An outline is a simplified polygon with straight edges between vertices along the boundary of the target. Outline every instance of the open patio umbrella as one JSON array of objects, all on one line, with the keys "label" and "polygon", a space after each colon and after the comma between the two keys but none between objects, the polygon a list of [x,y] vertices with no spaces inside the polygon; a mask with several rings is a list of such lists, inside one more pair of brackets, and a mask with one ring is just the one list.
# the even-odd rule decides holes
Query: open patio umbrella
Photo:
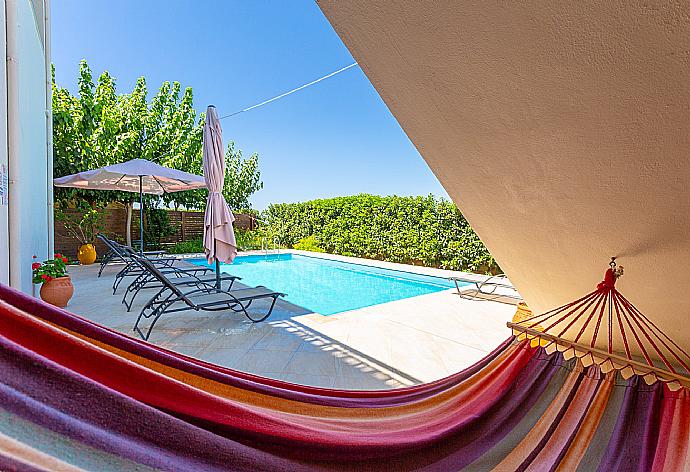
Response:
[{"label": "open patio umbrella", "polygon": [[143,222],[144,207],[143,200],[143,194],[161,195],[169,193],[203,188],[206,187],[204,177],[165,167],[144,159],[134,159],[129,161],[54,179],[54,185],[60,187],[70,187],[88,190],[109,190],[133,192],[138,192],[140,197],[140,252],[144,247]]},{"label": "open patio umbrella", "polygon": [[232,224],[235,218],[222,194],[225,172],[225,161],[224,157],[221,125],[215,107],[211,104],[207,110],[206,119],[203,131],[203,161],[204,175],[209,192],[205,214],[205,229],[203,241],[204,251],[209,263],[215,260],[216,268],[216,287],[220,289],[220,261],[228,263],[233,261],[237,253],[236,241]]}]

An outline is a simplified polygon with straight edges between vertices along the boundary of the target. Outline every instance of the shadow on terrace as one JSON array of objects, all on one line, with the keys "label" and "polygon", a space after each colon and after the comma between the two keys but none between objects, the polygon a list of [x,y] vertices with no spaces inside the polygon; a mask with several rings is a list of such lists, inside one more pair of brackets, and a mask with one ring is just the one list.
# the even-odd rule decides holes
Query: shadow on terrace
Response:
[{"label": "shadow on terrace", "polygon": [[[203,312],[187,311],[165,315],[158,321],[150,337],[152,343],[196,358],[234,369],[303,385],[348,389],[387,389],[417,384],[421,381],[302,324],[298,319],[312,312],[283,300],[279,300],[270,318],[261,323],[252,323],[241,314],[230,312]],[[152,294],[140,293],[129,313],[121,302],[123,289],[113,296],[111,286],[115,273],[121,268],[113,264],[105,269],[101,277],[97,278],[98,265],[77,266],[69,268],[76,290],[67,309],[90,320],[135,337],[132,328],[141,307]],[[271,301],[256,301],[252,308],[262,311]]]}]

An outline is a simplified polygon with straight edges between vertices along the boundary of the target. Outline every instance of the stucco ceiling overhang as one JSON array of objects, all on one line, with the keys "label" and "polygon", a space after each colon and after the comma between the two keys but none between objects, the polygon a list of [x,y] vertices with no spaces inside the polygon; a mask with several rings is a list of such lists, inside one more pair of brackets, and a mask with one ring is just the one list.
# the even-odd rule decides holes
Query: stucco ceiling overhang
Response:
[{"label": "stucco ceiling overhang", "polygon": [[535,312],[553,308],[592,290],[603,274],[612,255],[627,269],[617,288],[688,350],[690,343],[690,3],[653,1],[520,2],[388,1],[383,2],[319,0],[320,7],[444,187]]}]

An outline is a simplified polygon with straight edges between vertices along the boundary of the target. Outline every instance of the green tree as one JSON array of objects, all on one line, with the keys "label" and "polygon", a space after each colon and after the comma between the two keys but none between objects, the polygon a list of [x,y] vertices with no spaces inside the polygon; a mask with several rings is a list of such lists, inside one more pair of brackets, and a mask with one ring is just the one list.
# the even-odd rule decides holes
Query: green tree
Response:
[{"label": "green tree", "polygon": [[223,194],[230,207],[235,210],[246,209],[250,208],[249,198],[257,191],[263,188],[263,183],[260,178],[259,161],[259,157],[257,153],[252,154],[249,158],[243,158],[241,150],[235,149],[234,142],[229,142],[225,155],[226,167],[226,171],[223,190]]},{"label": "green tree", "polygon": [[[105,70],[94,84],[92,73],[85,60],[80,65],[77,97],[57,84],[53,67],[53,122],[54,176],[62,176],[138,158],[144,158],[163,165],[199,175],[203,174],[202,157],[202,142],[204,114],[197,114],[193,106],[193,91],[188,87],[183,90],[179,82],[164,82],[149,102],[146,78],[140,77],[130,93],[117,95],[115,79]],[[242,159],[242,153],[231,143],[226,154],[227,172],[224,192],[234,208],[247,208],[249,196],[261,187],[258,168],[258,155],[254,154],[247,160]],[[55,188],[55,198],[58,205],[73,206],[80,200],[92,206],[117,201],[125,203],[128,211],[128,236],[133,202],[138,200],[138,194],[125,192],[111,192],[64,188]],[[161,204],[194,209],[204,208],[207,196],[206,189],[168,194],[162,197],[146,196],[146,205],[151,208]]]},{"label": "green tree", "polygon": [[[203,175],[202,154],[202,143],[204,114],[197,115],[193,107],[193,95],[191,87],[186,88],[180,99],[180,92],[181,88],[179,82],[165,82],[151,101],[149,115],[145,130],[145,145],[143,151],[144,158],[168,167],[199,175]],[[167,194],[162,197],[162,203],[176,207],[183,206],[187,208],[202,208],[205,204],[207,194],[206,190],[198,190]]]},{"label": "green tree", "polygon": [[[78,81],[79,97],[73,97],[67,89],[58,86],[55,82],[54,67],[53,72],[53,136],[54,176],[60,176],[83,171],[95,167],[104,162],[109,163],[107,152],[98,146],[98,133],[94,133],[100,118],[96,116],[97,112],[103,108],[102,104],[97,103],[94,84],[92,80],[91,72],[85,62],[81,63]],[[67,203],[79,198],[93,204],[101,200],[107,200],[113,197],[95,191],[66,188],[55,188],[55,198],[58,203]],[[103,84],[98,83],[104,98],[105,94],[104,90],[108,85],[108,75],[103,73]],[[114,82],[110,81],[111,86],[114,94]]]}]

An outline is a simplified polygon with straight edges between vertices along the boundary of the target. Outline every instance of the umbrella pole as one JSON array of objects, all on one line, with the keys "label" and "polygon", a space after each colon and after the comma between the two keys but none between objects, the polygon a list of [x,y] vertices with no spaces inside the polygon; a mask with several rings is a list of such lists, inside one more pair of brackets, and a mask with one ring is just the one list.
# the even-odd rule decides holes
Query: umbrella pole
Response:
[{"label": "umbrella pole", "polygon": [[143,176],[141,175],[139,176],[140,190],[140,248],[140,254],[143,255],[144,249],[144,226],[143,228],[144,220],[144,214],[143,191]]},{"label": "umbrella pole", "polygon": [[214,256],[215,260],[216,282],[216,287],[219,291],[221,288],[220,267],[220,262],[217,257],[216,252],[216,245],[217,243],[214,237]]}]

